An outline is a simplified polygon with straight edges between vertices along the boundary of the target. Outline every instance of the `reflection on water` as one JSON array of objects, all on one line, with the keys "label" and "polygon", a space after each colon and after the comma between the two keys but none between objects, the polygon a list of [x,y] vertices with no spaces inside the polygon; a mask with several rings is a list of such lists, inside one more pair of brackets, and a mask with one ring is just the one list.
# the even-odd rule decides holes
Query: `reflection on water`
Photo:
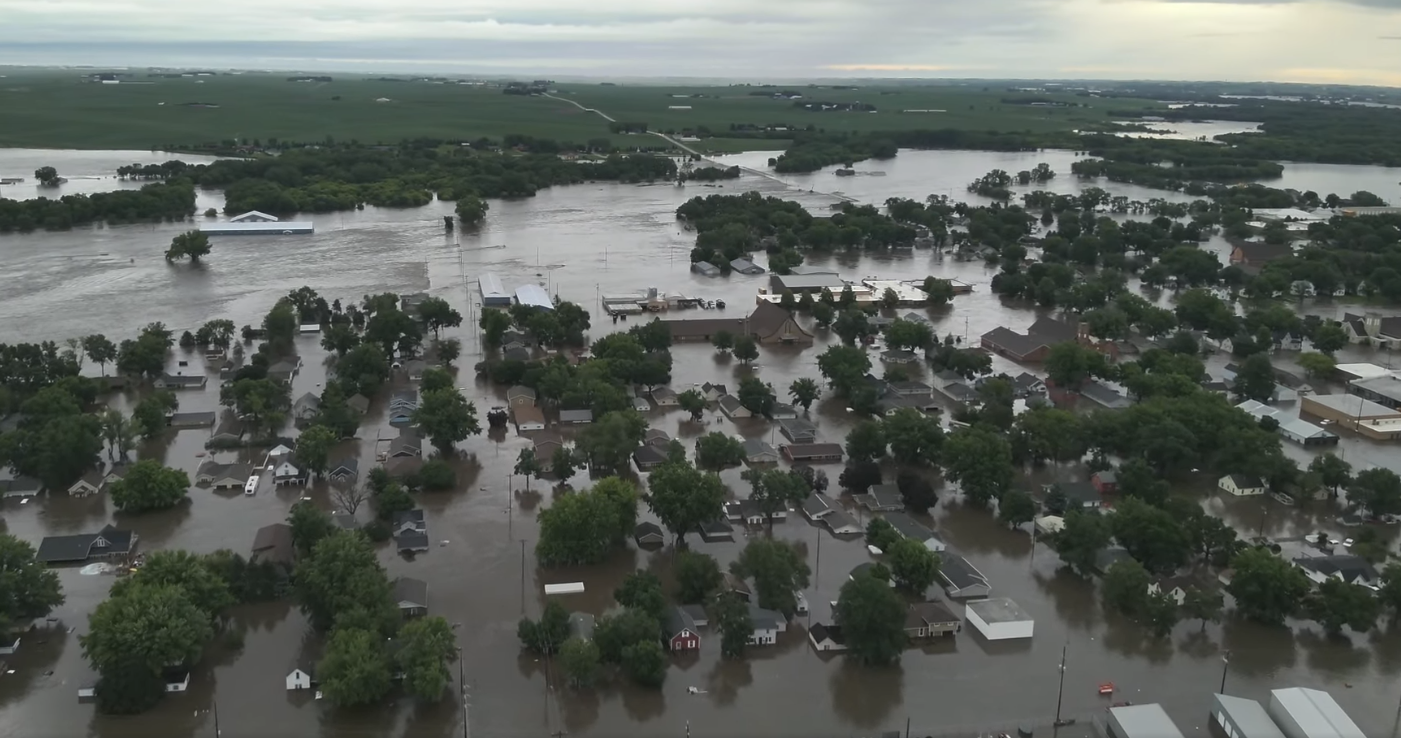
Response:
[{"label": "reflection on water", "polygon": [[[517,453],[530,444],[512,431],[469,439],[478,466],[463,467],[458,492],[421,496],[436,546],[411,562],[381,548],[380,560],[392,576],[411,575],[429,581],[431,609],[459,626],[472,735],[511,737],[552,733],[603,736],[696,735],[835,736],[902,728],[908,717],[916,729],[1048,721],[1054,713],[1061,648],[1068,647],[1063,714],[1088,718],[1105,707],[1094,687],[1112,679],[1135,702],[1162,701],[1186,732],[1205,725],[1205,707],[1221,676],[1220,649],[1232,649],[1229,692],[1259,698],[1274,686],[1297,685],[1328,688],[1371,735],[1391,725],[1397,698],[1392,678],[1401,670],[1401,645],[1391,633],[1338,640],[1228,620],[1221,625],[1180,624],[1169,641],[1156,643],[1101,610],[1094,583],[1063,570],[1049,548],[961,503],[945,488],[931,520],[944,536],[990,579],[995,594],[1012,597],[1037,620],[1030,642],[989,644],[969,629],[951,640],[906,651],[898,668],[872,671],[811,650],[805,639],[809,623],[830,622],[830,607],[851,568],[871,559],[860,542],[834,540],[798,516],[777,525],[772,535],[805,544],[812,569],[811,617],[796,620],[775,647],[751,648],[743,662],[720,659],[718,633],[705,631],[699,654],[676,660],[661,691],[639,690],[614,677],[592,690],[576,692],[553,680],[547,693],[544,664],[519,651],[514,629],[522,613],[539,616],[545,583],[582,580],[587,589],[562,603],[599,615],[614,607],[611,594],[630,570],[646,566],[669,582],[672,550],[622,552],[601,566],[542,570],[533,557],[537,510],[553,503],[560,491],[510,477]],[[616,328],[598,309],[598,296],[656,288],[730,302],[727,314],[746,314],[762,277],[703,278],[688,272],[693,235],[679,228],[673,211],[690,196],[755,189],[825,209],[837,190],[864,202],[941,193],[963,199],[965,183],[995,167],[1015,171],[1046,161],[1063,174],[1050,187],[1071,193],[1086,185],[1067,175],[1073,152],[903,152],[897,160],[857,165],[888,176],[837,178],[829,172],[778,178],[754,174],[716,186],[594,184],[547,190],[530,199],[496,203],[482,228],[448,235],[441,228],[451,204],[315,216],[317,234],[293,238],[222,238],[202,268],[165,264],[162,250],[187,224],[144,225],[0,237],[7,268],[0,271],[0,341],[59,339],[99,331],[118,339],[157,319],[181,331],[215,317],[256,324],[275,299],[305,283],[332,300],[385,291],[431,291],[476,317],[469,285],[484,271],[496,272],[509,287],[536,282],[592,310],[596,334]],[[248,635],[241,653],[210,652],[190,690],[141,717],[108,720],[76,701],[76,688],[92,678],[76,643],[90,611],[105,597],[113,578],[58,570],[68,601],[55,612],[60,629],[26,641],[0,680],[0,735],[211,736],[214,697],[225,736],[444,736],[460,734],[461,707],[455,685],[441,704],[424,706],[402,697],[367,710],[342,711],[283,689],[282,679],[293,660],[317,648],[302,613],[286,602],[238,609],[231,622]],[[117,517],[102,498],[2,504],[6,527],[21,538],[94,530],[114,518],[138,531],[144,547],[248,551],[256,528],[283,519],[303,490],[245,497],[195,488],[187,505],[147,516]],[[937,274],[972,283],[976,291],[929,315],[939,333],[975,338],[996,326],[1025,327],[1034,313],[1006,305],[988,290],[993,268],[921,251],[910,254],[844,254],[813,257],[851,276]],[[700,344],[675,348],[674,386],[756,375],[783,391],[797,376],[816,376],[815,357],[832,338],[820,331],[815,348],[764,351],[755,368],[741,367]],[[1331,517],[1325,503],[1308,510],[1205,496],[1212,480],[1193,479],[1189,488],[1231,523],[1253,532],[1263,515],[1268,532],[1299,535]],[[713,430],[768,439],[773,430],[761,420],[735,424],[711,410],[699,424],[676,411],[650,413],[651,424],[685,440]],[[184,431],[146,445],[141,452],[194,474],[209,431]],[[502,391],[466,375],[483,354],[475,332],[462,329],[464,351],[457,383],[481,407],[502,404]],[[302,336],[296,345],[306,368],[294,379],[293,395],[320,390],[325,356],[315,336]],[[391,432],[377,403],[357,439],[339,448],[371,464],[376,437]],[[852,423],[843,403],[828,398],[811,413],[824,438],[841,439]],[[60,161],[60,172],[102,172],[137,158],[88,153]],[[757,531],[739,531],[732,543],[687,542],[727,566]],[[216,409],[218,389],[180,393],[182,412]],[[1349,188],[1381,192],[1379,168],[1352,167]],[[1348,440],[1348,459],[1387,460],[1385,449]],[[34,155],[0,151],[0,172],[34,167]],[[748,494],[736,468],[721,475],[732,490]],[[318,504],[329,505],[326,487],[318,483],[304,493]],[[1058,469],[1027,470],[1027,484],[1041,483]],[[1112,188],[1139,200],[1163,194],[1136,188]],[[135,394],[113,399],[126,409],[140,398]],[[1301,167],[1298,177],[1335,171]],[[997,371],[1021,371],[998,357]],[[824,467],[834,484],[840,467]],[[202,359],[176,351],[196,367]]]}]

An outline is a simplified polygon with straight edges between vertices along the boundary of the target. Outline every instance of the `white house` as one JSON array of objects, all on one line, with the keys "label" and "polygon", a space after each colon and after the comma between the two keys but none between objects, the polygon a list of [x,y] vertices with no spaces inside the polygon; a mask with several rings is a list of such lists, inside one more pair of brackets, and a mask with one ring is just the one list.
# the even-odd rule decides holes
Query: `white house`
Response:
[{"label": "white house", "polygon": [[295,667],[287,674],[285,682],[287,691],[312,689],[312,677],[309,672],[300,667]]},{"label": "white house", "polygon": [[885,515],[885,520],[892,525],[898,533],[905,537],[914,539],[924,544],[926,548],[936,553],[942,552],[948,547],[932,530],[916,521],[907,514],[902,512],[892,512]]},{"label": "white house", "polygon": [[1257,477],[1237,474],[1229,474],[1219,479],[1218,484],[1219,489],[1236,496],[1264,495],[1266,491],[1265,483]]},{"label": "white house", "polygon": [[165,691],[169,693],[182,692],[187,691],[190,681],[191,675],[190,671],[187,667],[179,666],[172,666],[165,668],[162,672],[162,677],[165,682]]},{"label": "white house", "polygon": [[827,625],[820,623],[814,623],[809,629],[809,639],[815,649],[820,652],[835,652],[844,651],[848,649],[839,625]]},{"label": "white house", "polygon": [[771,645],[776,643],[778,633],[785,632],[787,623],[786,618],[779,612],[758,607],[757,605],[749,604],[749,610],[753,630],[748,640],[749,645]]},{"label": "white house", "polygon": [[292,455],[285,455],[277,464],[274,471],[274,483],[279,486],[288,485],[306,485],[310,475],[308,470],[302,467],[299,461]]},{"label": "white house", "polygon": [[736,397],[727,394],[718,398],[718,403],[722,412],[730,419],[748,418],[752,417],[752,412],[747,408],[742,405]]}]

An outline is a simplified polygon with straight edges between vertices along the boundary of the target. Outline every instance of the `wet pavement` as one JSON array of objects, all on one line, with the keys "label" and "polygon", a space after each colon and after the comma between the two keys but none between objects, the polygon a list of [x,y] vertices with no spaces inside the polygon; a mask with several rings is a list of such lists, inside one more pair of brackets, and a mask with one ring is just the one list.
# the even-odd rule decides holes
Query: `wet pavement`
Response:
[{"label": "wet pavement", "polygon": [[[521,613],[538,616],[546,583],[584,581],[588,591],[562,599],[566,607],[602,614],[626,572],[645,566],[666,575],[673,552],[627,550],[600,567],[540,570],[531,551],[539,533],[533,514],[558,494],[545,483],[509,478],[517,453],[530,443],[513,432],[469,438],[456,492],[419,495],[434,548],[410,562],[383,548],[380,557],[392,576],[411,575],[429,581],[431,611],[455,623],[464,658],[469,736],[541,736],[558,732],[594,736],[855,736],[911,727],[911,735],[975,735],[1024,723],[1046,726],[1055,714],[1061,646],[1068,647],[1063,713],[1087,722],[1108,704],[1094,689],[1107,680],[1119,686],[1115,699],[1163,703],[1186,733],[1205,728],[1211,692],[1221,683],[1221,649],[1231,649],[1227,692],[1259,699],[1280,686],[1312,686],[1330,690],[1368,735],[1393,735],[1401,692],[1401,636],[1382,630],[1369,636],[1327,638],[1310,622],[1277,631],[1231,620],[1219,625],[1180,624],[1169,641],[1151,642],[1139,627],[1101,610],[1092,584],[1064,572],[1051,550],[946,496],[933,513],[939,533],[991,579],[995,595],[1012,597],[1038,621],[1030,643],[988,643],[970,629],[948,641],[908,650],[895,669],[867,670],[810,649],[802,617],[770,648],[751,648],[745,661],[721,661],[716,637],[704,638],[700,654],[676,658],[661,691],[635,689],[619,677],[589,692],[547,690],[544,663],[520,653],[514,630]],[[516,202],[495,201],[481,230],[444,235],[441,221],[452,205],[313,216],[319,232],[306,238],[215,238],[214,251],[200,267],[164,263],[163,249],[187,224],[160,224],[0,237],[7,267],[0,275],[0,341],[56,339],[96,332],[126,338],[154,319],[182,331],[215,317],[256,324],[275,299],[304,284],[343,301],[383,291],[430,291],[469,314],[477,274],[496,271],[508,287],[537,282],[593,311],[594,336],[615,328],[598,307],[599,296],[657,289],[729,302],[728,314],[747,314],[763,277],[703,278],[688,272],[692,237],[675,222],[674,208],[694,195],[757,189],[825,209],[837,189],[864,202],[941,193],[964,199],[963,184],[995,167],[1015,172],[1046,160],[1061,173],[1051,188],[1072,192],[1071,153],[915,152],[865,169],[887,174],[838,180],[830,172],[779,178],[752,175],[718,186],[596,184],[556,189]],[[27,637],[0,677],[0,736],[213,736],[215,702],[223,736],[453,736],[462,734],[462,704],[451,698],[427,707],[403,698],[368,710],[334,710],[304,694],[288,694],[280,681],[311,638],[305,619],[288,603],[239,608],[233,622],[248,633],[240,654],[214,647],[197,669],[189,693],[172,695],[148,715],[114,720],[76,702],[76,690],[92,679],[76,639],[114,579],[61,569],[67,602],[54,613],[62,625]],[[329,509],[325,485],[256,495],[192,488],[188,506],[147,516],[116,515],[103,497],[2,503],[6,530],[35,543],[45,535],[95,530],[110,520],[139,532],[142,549],[248,550],[257,527],[281,520],[302,493]],[[950,276],[973,284],[976,291],[931,314],[940,333],[976,337],[999,324],[1021,329],[1034,319],[1032,311],[1008,307],[987,289],[994,269],[917,250],[912,254],[819,256],[847,276]],[[714,380],[733,384],[752,371],[782,391],[797,376],[817,376],[816,359],[828,339],[807,350],[763,348],[756,367],[745,368],[702,345],[677,345],[673,387]],[[1270,500],[1222,500],[1209,493],[1214,481],[1198,478],[1182,488],[1245,532],[1294,537],[1319,528],[1338,533],[1328,505],[1288,509]],[[823,622],[849,570],[870,558],[859,542],[839,542],[795,514],[773,534],[806,544],[813,569],[812,622]],[[650,413],[650,424],[687,440],[712,429],[769,439],[773,429],[763,420],[730,421],[712,412],[697,424],[677,411]],[[208,431],[189,429],[140,451],[194,474]],[[504,402],[504,390],[471,377],[481,344],[466,328],[458,383],[481,410]],[[296,341],[304,364],[292,394],[319,390],[325,357],[314,334]],[[371,463],[377,437],[394,435],[378,406],[343,450]],[[823,439],[840,440],[852,422],[842,403],[827,398],[812,409]],[[101,174],[137,158],[88,154],[56,164],[64,175]],[[1395,451],[1347,438],[1348,458],[1396,466]],[[215,409],[218,393],[213,381],[207,390],[180,392],[181,411]],[[1382,192],[1392,170],[1352,167],[1357,188]],[[693,536],[690,545],[728,564],[746,542],[702,543]],[[737,469],[723,474],[732,491],[748,493]],[[1141,200],[1164,193],[1113,188]],[[1333,316],[1340,306],[1310,305],[1305,309]],[[218,206],[218,193],[205,193],[199,207]],[[726,160],[762,164],[752,153]],[[16,168],[0,151],[0,173]],[[1026,483],[1050,479],[1038,469]],[[196,367],[201,357],[176,353]]]}]

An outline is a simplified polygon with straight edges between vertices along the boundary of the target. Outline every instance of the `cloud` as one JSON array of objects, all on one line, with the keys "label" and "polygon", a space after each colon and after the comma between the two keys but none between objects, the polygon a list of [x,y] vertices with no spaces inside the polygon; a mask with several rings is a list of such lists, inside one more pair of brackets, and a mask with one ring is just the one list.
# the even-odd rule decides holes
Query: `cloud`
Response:
[{"label": "cloud", "polygon": [[1401,0],[871,0],[503,0],[422,0],[397,4],[374,0],[242,0],[237,17],[259,22],[211,20],[206,7],[186,0],[0,0],[0,63],[168,65],[375,71],[381,69],[498,73],[542,73],[640,77],[650,75],[776,79],[846,76],[1009,77],[1031,78],[1070,74],[1108,78],[1278,79],[1287,70],[1332,70],[1344,78],[1355,68],[1358,79],[1377,79],[1401,70],[1391,37],[1377,37],[1379,10],[1397,10]]}]

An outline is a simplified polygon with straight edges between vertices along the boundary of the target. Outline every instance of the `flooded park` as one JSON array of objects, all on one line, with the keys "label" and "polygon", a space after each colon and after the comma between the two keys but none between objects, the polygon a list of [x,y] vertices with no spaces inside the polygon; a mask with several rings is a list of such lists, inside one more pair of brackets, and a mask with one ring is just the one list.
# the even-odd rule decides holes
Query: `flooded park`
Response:
[{"label": "flooded park", "polygon": [[[1228,617],[1219,625],[1185,621],[1161,642],[1101,606],[1093,583],[1064,569],[1053,550],[942,490],[933,527],[990,579],[994,595],[1014,598],[1037,622],[1031,641],[988,642],[971,630],[905,652],[897,668],[870,670],[812,650],[800,615],[773,646],[750,647],[742,660],[721,660],[718,637],[703,637],[700,653],[674,657],[663,689],[649,690],[614,679],[593,690],[571,690],[545,675],[550,665],[522,652],[515,632],[519,617],[540,615],[546,583],[584,582],[586,592],[562,597],[565,607],[601,615],[627,572],[646,567],[667,578],[674,549],[628,550],[600,566],[546,569],[535,564],[536,512],[560,494],[550,483],[511,476],[517,455],[531,440],[505,428],[466,440],[456,490],[415,496],[426,513],[433,548],[409,561],[382,546],[379,558],[390,574],[428,581],[432,612],[454,623],[466,682],[438,705],[421,705],[406,697],[368,709],[340,710],[283,686],[285,673],[316,639],[304,616],[289,602],[237,608],[232,621],[247,637],[240,652],[213,646],[196,670],[188,692],[169,696],[153,711],[136,717],[102,717],[76,693],[94,679],[77,640],[115,578],[59,569],[66,600],[51,628],[29,634],[0,674],[0,736],[196,737],[221,736],[487,736],[860,736],[910,728],[910,736],[980,735],[1028,725],[1049,736],[1060,696],[1062,714],[1087,723],[1109,704],[1095,685],[1113,681],[1117,700],[1162,704],[1184,732],[1205,731],[1211,697],[1224,677],[1228,694],[1261,700],[1273,688],[1299,686],[1327,689],[1370,736],[1401,735],[1401,630],[1385,624],[1368,636],[1329,637],[1308,620],[1275,630]],[[446,333],[464,344],[456,383],[479,410],[505,404],[505,390],[472,373],[483,356],[476,278],[492,271],[510,288],[534,283],[591,311],[593,338],[652,318],[644,315],[615,323],[602,309],[602,296],[657,290],[726,303],[729,317],[747,316],[767,276],[702,277],[689,271],[694,234],[677,223],[675,208],[695,195],[752,191],[792,199],[817,213],[844,199],[880,206],[888,197],[978,199],[964,190],[968,182],[995,168],[1015,172],[1045,162],[1062,174],[1044,188],[1067,193],[1092,185],[1069,176],[1074,151],[1011,152],[903,152],[893,161],[859,163],[854,176],[762,174],[769,152],[721,157],[748,170],[740,179],[718,184],[587,184],[543,190],[534,198],[493,202],[481,228],[444,233],[452,203],[314,215],[314,235],[267,238],[215,237],[212,253],[199,265],[166,263],[163,250],[189,223],[103,227],[0,236],[0,342],[62,340],[93,333],[125,339],[156,320],[180,332],[216,318],[256,325],[276,300],[305,284],[329,300],[355,301],[372,294],[426,292],[450,301],[466,320]],[[35,544],[44,536],[92,531],[111,521],[138,533],[142,550],[247,551],[258,527],[281,521],[303,493],[330,510],[328,488],[322,483],[257,495],[193,488],[187,506],[139,516],[117,515],[103,496],[3,500],[3,530]],[[812,255],[808,263],[833,267],[846,279],[958,278],[974,290],[927,314],[938,332],[972,341],[998,325],[1020,330],[1037,317],[1031,309],[1004,304],[988,287],[997,267],[917,249],[893,253]],[[815,357],[837,337],[819,330],[813,347],[767,347],[749,368],[703,344],[675,344],[672,388],[715,382],[733,385],[753,372],[784,394],[794,378],[819,376]],[[1268,498],[1221,499],[1205,475],[1180,489],[1249,536],[1297,537],[1320,528],[1336,532],[1330,505],[1286,507]],[[813,622],[830,622],[829,605],[853,568],[872,559],[861,541],[840,540],[792,513],[772,534],[807,546]],[[172,158],[152,152],[0,151],[0,176],[54,165],[68,180],[59,194],[141,186],[111,176],[118,165]],[[1272,186],[1345,193],[1363,189],[1401,201],[1397,169],[1289,164]],[[760,419],[730,420],[711,409],[699,423],[677,408],[652,408],[647,421],[684,442],[714,430],[769,441],[775,426]],[[184,430],[138,451],[193,475],[206,456],[207,430]],[[314,333],[296,339],[304,369],[293,379],[292,397],[322,389],[327,356]],[[339,450],[373,464],[377,439],[393,435],[382,401],[375,403],[355,439]],[[1341,446],[1352,463],[1401,469],[1401,453],[1374,442],[1345,435]],[[848,409],[829,395],[812,408],[822,439],[840,441],[855,422]],[[181,412],[218,409],[218,388],[213,380],[207,389],[179,393]],[[726,566],[747,542],[739,530],[733,542],[689,542]],[[1097,183],[1131,199],[1192,199],[1178,193]],[[1390,356],[1349,346],[1338,360],[1390,363]],[[1338,318],[1346,305],[1309,300],[1303,311]],[[1057,470],[1027,470],[1019,484],[1049,483]],[[722,473],[732,493],[748,490],[737,468]],[[197,210],[223,207],[219,191],[204,191]],[[34,197],[32,185],[0,189],[6,198]],[[202,356],[176,348],[174,358],[199,368]],[[1286,444],[1286,452],[1306,462],[1313,452]],[[995,372],[1024,369],[994,356]],[[130,393],[113,401],[126,410],[140,398]],[[1224,240],[1203,245],[1225,256]],[[1166,305],[1171,294],[1141,293]],[[840,464],[824,467],[835,484]],[[1062,694],[1059,666],[1067,653]]]}]

